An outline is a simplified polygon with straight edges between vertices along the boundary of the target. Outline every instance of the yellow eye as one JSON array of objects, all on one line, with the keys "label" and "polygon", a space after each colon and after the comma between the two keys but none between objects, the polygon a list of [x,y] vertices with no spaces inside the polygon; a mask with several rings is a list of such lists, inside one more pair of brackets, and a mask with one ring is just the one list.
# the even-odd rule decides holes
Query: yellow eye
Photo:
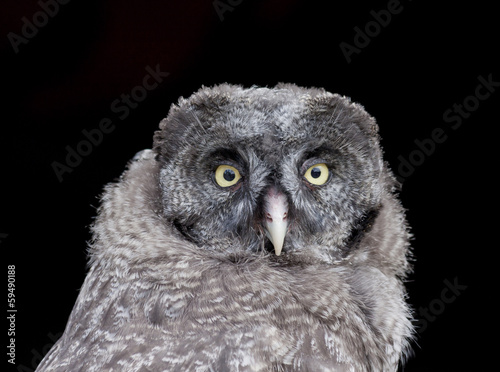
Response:
[{"label": "yellow eye", "polygon": [[304,176],[308,182],[309,182],[314,185],[322,185],[326,183],[328,179],[329,173],[329,171],[327,165],[323,163],[319,163],[312,166],[305,172]]},{"label": "yellow eye", "polygon": [[229,187],[234,185],[238,182],[241,177],[239,171],[235,168],[229,165],[219,165],[215,172],[215,179],[218,185],[222,187]]}]

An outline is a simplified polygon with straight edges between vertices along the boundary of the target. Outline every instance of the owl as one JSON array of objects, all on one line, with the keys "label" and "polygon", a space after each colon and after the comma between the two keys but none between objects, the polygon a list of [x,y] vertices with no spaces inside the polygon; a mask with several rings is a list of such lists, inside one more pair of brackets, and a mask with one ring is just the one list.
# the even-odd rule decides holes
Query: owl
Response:
[{"label": "owl", "polygon": [[411,270],[409,236],[403,208],[397,198],[398,185],[382,156],[377,124],[360,105],[343,96],[315,88],[303,88],[290,84],[280,84],[272,88],[221,85],[204,88],[173,105],[154,136],[152,149],[136,154],[119,180],[105,187],[89,248],[89,270],[63,334],[38,367],[37,371],[125,371],[129,372],[184,371],[396,371],[409,354],[413,330],[403,282]]}]

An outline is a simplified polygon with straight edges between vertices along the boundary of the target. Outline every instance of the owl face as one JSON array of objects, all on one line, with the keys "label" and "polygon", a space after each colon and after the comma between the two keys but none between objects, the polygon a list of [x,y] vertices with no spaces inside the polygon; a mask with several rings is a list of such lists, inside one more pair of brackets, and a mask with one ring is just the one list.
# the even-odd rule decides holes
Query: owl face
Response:
[{"label": "owl face", "polygon": [[256,88],[247,89],[226,85],[209,89],[205,88],[172,108],[155,135],[155,150],[161,165],[160,179],[164,217],[187,239],[204,249],[236,256],[250,252],[288,259],[334,261],[342,258],[352,250],[359,238],[368,228],[380,205],[382,162],[375,121],[360,107],[347,99],[321,90],[282,85],[278,89]]}]

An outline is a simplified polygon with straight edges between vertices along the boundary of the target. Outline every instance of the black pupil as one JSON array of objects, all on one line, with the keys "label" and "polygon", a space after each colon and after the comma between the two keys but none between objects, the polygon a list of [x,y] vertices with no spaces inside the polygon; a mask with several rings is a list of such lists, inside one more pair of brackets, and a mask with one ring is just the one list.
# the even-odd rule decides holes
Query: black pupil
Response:
[{"label": "black pupil", "polygon": [[225,180],[229,182],[234,180],[236,175],[234,171],[230,169],[226,169],[224,172],[223,176]]},{"label": "black pupil", "polygon": [[320,177],[321,176],[321,172],[320,168],[316,167],[311,170],[311,176],[316,179]]}]

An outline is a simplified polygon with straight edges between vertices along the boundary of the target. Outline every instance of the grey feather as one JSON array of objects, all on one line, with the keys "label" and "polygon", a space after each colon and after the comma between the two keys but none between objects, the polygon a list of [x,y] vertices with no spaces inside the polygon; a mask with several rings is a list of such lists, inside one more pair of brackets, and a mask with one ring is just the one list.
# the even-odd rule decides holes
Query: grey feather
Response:
[{"label": "grey feather", "polygon": [[[118,182],[106,186],[93,230],[93,240],[89,248],[90,268],[63,335],[36,369],[40,371],[396,371],[408,353],[413,330],[403,282],[409,271],[409,235],[402,207],[395,196],[396,182],[382,156],[377,125],[361,106],[344,97],[324,91],[281,84],[272,89],[223,85],[203,89],[173,106],[154,137],[153,150],[138,152]],[[287,225],[281,256],[275,253],[264,223],[270,189],[285,198]],[[219,164],[229,164],[241,172],[241,179],[233,187],[221,187],[213,178]],[[329,167],[329,179],[322,185],[313,185],[303,177],[307,167],[322,162]]]}]

